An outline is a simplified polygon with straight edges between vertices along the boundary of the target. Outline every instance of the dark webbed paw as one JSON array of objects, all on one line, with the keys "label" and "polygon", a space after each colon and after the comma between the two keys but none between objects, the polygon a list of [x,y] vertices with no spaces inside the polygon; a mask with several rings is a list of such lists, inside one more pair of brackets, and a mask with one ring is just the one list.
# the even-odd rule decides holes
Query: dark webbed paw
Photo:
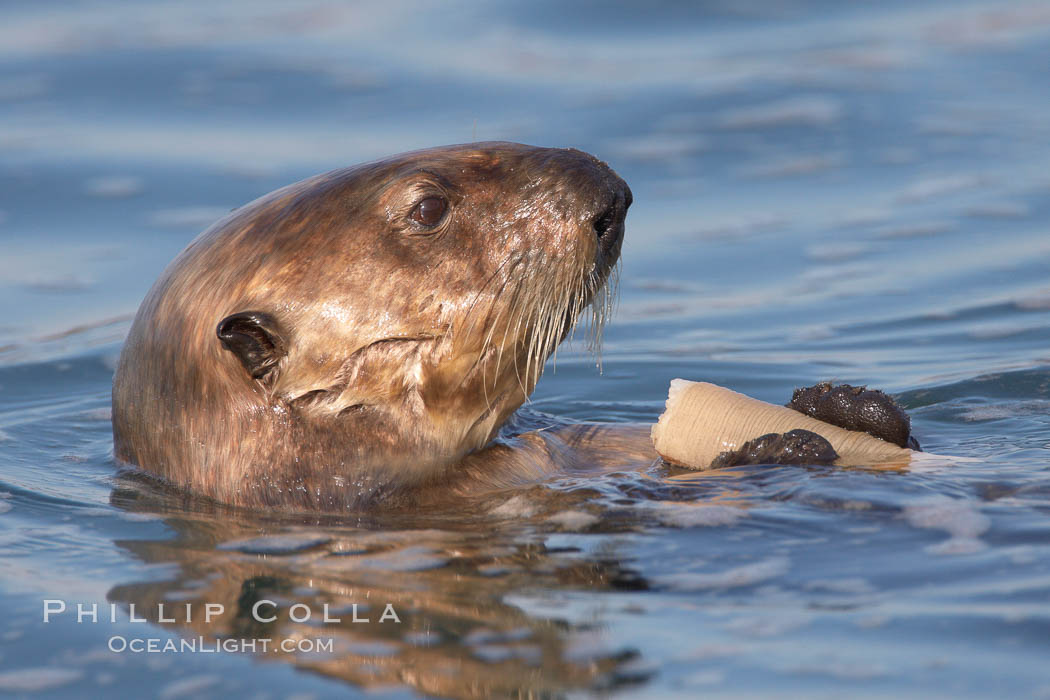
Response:
[{"label": "dark webbed paw", "polygon": [[745,443],[736,450],[724,452],[712,461],[711,468],[759,464],[803,465],[827,465],[832,463],[839,455],[828,441],[817,433],[801,429],[796,429],[782,434],[770,433],[759,437]]},{"label": "dark webbed paw", "polygon": [[910,418],[891,397],[881,391],[847,385],[833,386],[826,381],[810,387],[795,390],[788,407],[822,421],[850,430],[861,431],[899,446],[919,450],[919,443],[910,435],[911,429]]}]

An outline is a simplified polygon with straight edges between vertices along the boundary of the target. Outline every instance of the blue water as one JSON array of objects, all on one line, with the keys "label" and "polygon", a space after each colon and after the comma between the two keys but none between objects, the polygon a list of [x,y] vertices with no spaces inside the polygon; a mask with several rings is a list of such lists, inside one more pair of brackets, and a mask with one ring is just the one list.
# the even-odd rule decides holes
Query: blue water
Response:
[{"label": "blue water", "polygon": [[[843,3],[760,0],[746,3],[444,3],[112,2],[4,3],[0,10],[0,607],[0,692],[31,697],[243,697],[612,695],[626,697],[1050,697],[1050,118],[1050,4],[997,2]],[[306,175],[417,147],[489,139],[582,148],[610,162],[635,191],[623,254],[619,310],[606,330],[600,370],[581,342],[562,348],[534,394],[531,408],[579,419],[653,421],[674,376],[711,381],[781,404],[795,387],[825,379],[875,385],[899,396],[925,449],[975,460],[907,473],[755,466],[674,478],[629,473],[542,485],[500,502],[445,512],[346,520],[221,513],[118,473],[110,449],[109,390],[116,355],[135,308],[164,265],[201,229],[230,209]],[[331,639],[330,652],[135,653],[109,651],[113,639]],[[223,603],[230,615],[214,623],[155,620],[159,605]],[[243,612],[261,598],[277,603],[278,621],[254,624]],[[99,622],[76,622],[77,603],[99,604]],[[69,609],[43,623],[45,599],[63,600]],[[389,601],[402,616],[400,625],[375,620]],[[296,602],[315,611],[308,623],[287,619]],[[371,623],[349,622],[354,602]],[[325,602],[344,621],[323,623]],[[130,622],[130,603],[152,622]]]}]

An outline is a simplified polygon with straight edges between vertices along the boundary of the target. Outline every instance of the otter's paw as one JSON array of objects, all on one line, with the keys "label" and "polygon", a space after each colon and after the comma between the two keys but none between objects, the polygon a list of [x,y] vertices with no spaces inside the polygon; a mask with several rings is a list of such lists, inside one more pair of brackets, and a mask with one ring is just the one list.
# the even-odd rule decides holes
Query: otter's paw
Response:
[{"label": "otter's paw", "polygon": [[760,464],[803,465],[829,465],[839,456],[831,444],[819,434],[801,429],[796,429],[785,433],[768,433],[745,443],[736,450],[723,452],[711,462],[710,468]]},{"label": "otter's paw", "polygon": [[911,436],[911,424],[909,416],[891,397],[879,390],[869,390],[865,387],[855,387],[847,384],[833,386],[826,381],[810,387],[795,390],[788,407],[817,419],[845,429],[864,432],[902,447],[919,450],[920,446],[915,438]]}]

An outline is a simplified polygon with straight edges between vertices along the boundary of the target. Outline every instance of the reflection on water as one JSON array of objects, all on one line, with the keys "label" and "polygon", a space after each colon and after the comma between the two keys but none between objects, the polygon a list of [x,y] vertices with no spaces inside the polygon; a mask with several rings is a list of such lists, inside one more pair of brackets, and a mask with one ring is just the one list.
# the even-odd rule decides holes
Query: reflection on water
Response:
[{"label": "reflection on water", "polygon": [[[111,504],[129,513],[162,514],[170,532],[160,539],[118,541],[119,546],[144,564],[167,565],[174,576],[117,585],[107,592],[108,600],[199,645],[230,640],[268,640],[267,647],[292,641],[291,651],[248,646],[247,651],[369,688],[403,684],[423,693],[452,698],[558,694],[575,689],[610,689],[640,683],[653,675],[629,640],[611,645],[604,639],[601,615],[582,621],[559,615],[560,604],[522,606],[514,597],[529,591],[600,594],[649,591],[655,584],[675,588],[674,574],[653,585],[631,562],[635,557],[621,551],[625,542],[654,528],[729,525],[746,516],[748,504],[730,485],[736,476],[670,472],[655,466],[650,473],[616,473],[600,478],[567,478],[552,484],[421,513],[381,513],[358,517],[352,526],[345,517],[265,518],[185,498],[127,474],[111,495]],[[684,575],[689,585],[714,588],[748,585],[746,568],[713,575]],[[557,542],[560,533],[601,535],[604,541],[596,547]]]},{"label": "reflection on water", "polygon": [[[1046,57],[1050,48],[1050,10],[1045,2],[813,2],[503,3],[139,3],[6,3],[0,23],[0,601],[0,691],[40,698],[154,694],[160,697],[549,696],[609,693],[650,697],[1045,697],[1050,585],[1050,192]],[[618,313],[606,330],[601,375],[580,343],[561,349],[529,408],[574,419],[652,422],[674,376],[708,380],[781,404],[795,387],[826,378],[898,392],[925,449],[978,460],[909,472],[745,467],[700,474],[649,471],[565,478],[447,510],[317,519],[218,510],[115,472],[111,449],[109,394],[114,359],[137,303],[164,266],[197,232],[230,209],[307,175],[408,149],[477,138],[583,148],[609,161],[632,186]],[[331,651],[168,654],[113,653],[106,648],[112,638],[334,640]],[[117,620],[77,624],[73,605],[115,603]],[[68,600],[71,610],[44,625],[42,599]],[[256,622],[249,612],[259,600],[276,603],[276,621]],[[169,616],[191,604],[194,619],[157,620],[160,602]],[[203,622],[206,603],[223,604],[225,616]],[[389,601],[402,622],[377,622]],[[310,608],[309,622],[290,619],[296,604]],[[130,604],[153,622],[130,622]]]},{"label": "reflection on water", "polygon": [[[419,692],[447,697],[485,697],[523,694],[544,695],[591,687],[613,687],[632,678],[626,666],[639,655],[635,648],[607,649],[589,642],[594,625],[537,618],[505,600],[508,595],[525,588],[592,590],[644,590],[646,581],[618,560],[614,546],[599,559],[582,558],[577,547],[548,547],[540,531],[521,523],[467,528],[451,515],[425,529],[399,529],[397,523],[373,523],[376,529],[335,525],[237,523],[232,520],[167,518],[175,538],[119,543],[133,556],[151,564],[176,564],[175,578],[118,585],[108,592],[109,600],[135,606],[154,622],[162,610],[183,637],[213,639],[307,640],[304,653],[258,654],[368,688],[404,684]],[[225,613],[204,622],[205,605],[222,604]],[[119,491],[113,499],[120,506],[142,507]],[[331,640],[331,648],[318,652],[309,645],[314,640]]]}]

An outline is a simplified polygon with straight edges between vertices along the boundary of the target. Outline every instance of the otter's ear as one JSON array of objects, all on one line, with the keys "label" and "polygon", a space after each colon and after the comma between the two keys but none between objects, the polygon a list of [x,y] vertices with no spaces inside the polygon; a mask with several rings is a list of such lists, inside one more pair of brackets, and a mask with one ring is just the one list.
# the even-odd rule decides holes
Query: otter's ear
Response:
[{"label": "otter's ear", "polygon": [[271,372],[285,354],[285,345],[276,319],[268,313],[256,311],[246,311],[227,316],[217,325],[217,335],[224,348],[235,354],[253,378],[261,379]]}]

